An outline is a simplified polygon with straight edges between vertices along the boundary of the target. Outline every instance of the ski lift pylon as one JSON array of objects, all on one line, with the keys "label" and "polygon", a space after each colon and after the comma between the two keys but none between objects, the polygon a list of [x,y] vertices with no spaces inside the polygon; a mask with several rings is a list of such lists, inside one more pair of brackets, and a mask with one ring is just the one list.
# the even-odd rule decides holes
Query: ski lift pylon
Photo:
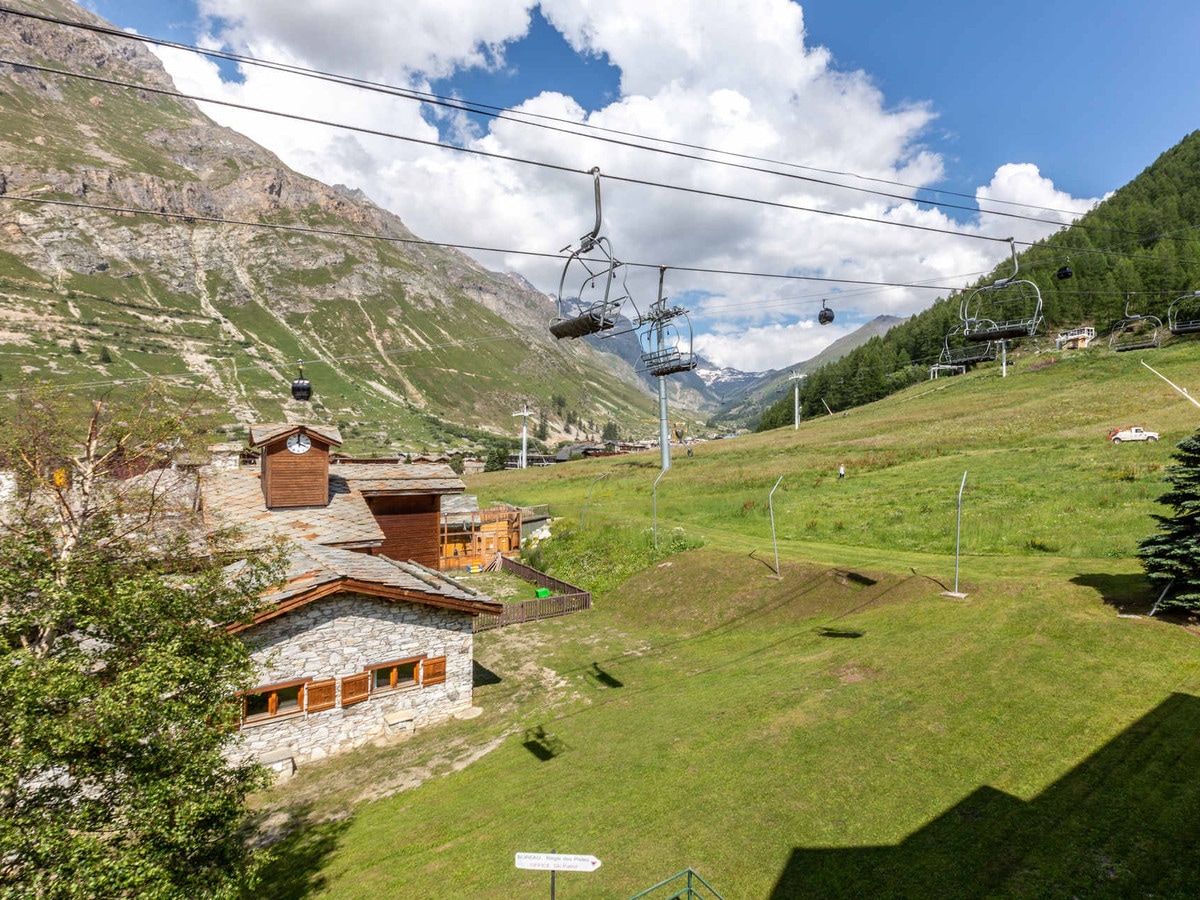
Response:
[{"label": "ski lift pylon", "polygon": [[[557,302],[557,314],[548,327],[555,339],[580,337],[612,329],[617,324],[622,306],[630,298],[622,280],[619,289],[614,290],[615,274],[622,264],[614,257],[610,241],[600,234],[602,215],[600,179],[600,168],[594,167],[590,172],[594,179],[595,221],[592,230],[579,239],[579,246],[572,251],[565,264],[560,281]],[[564,295],[572,267],[583,270],[575,275],[579,280],[579,289],[574,302],[574,309],[568,308],[569,301]],[[600,252],[601,260],[588,260],[585,256],[595,250]]]},{"label": "ski lift pylon", "polygon": [[291,393],[294,400],[301,401],[310,401],[312,396],[312,386],[310,381],[304,377],[302,360],[298,361],[299,372],[298,377],[291,382]]},{"label": "ski lift pylon", "polygon": [[[640,338],[643,349],[641,356],[641,365],[651,376],[660,377],[692,370],[697,366],[697,359],[693,351],[693,333],[689,318],[683,306],[667,307],[663,291],[663,284],[666,266],[659,266],[658,298],[646,315],[639,318],[639,325],[648,326]],[[675,323],[682,319],[684,328]]]},{"label": "ski lift pylon", "polygon": [[1160,347],[1162,323],[1158,316],[1131,314],[1129,310],[1131,295],[1126,294],[1125,317],[1114,327],[1110,339],[1110,347],[1115,351],[1120,352],[1143,349],[1154,349]]},{"label": "ski lift pylon", "polygon": [[960,307],[964,338],[971,341],[1000,341],[1036,335],[1042,321],[1042,300],[1040,291],[1034,282],[1016,278],[1019,270],[1014,238],[1009,237],[1014,271],[1011,276],[976,289],[963,297]]},{"label": "ski lift pylon", "polygon": [[1200,332],[1200,290],[1176,298],[1171,304],[1168,311],[1168,329],[1174,335],[1185,335]]}]

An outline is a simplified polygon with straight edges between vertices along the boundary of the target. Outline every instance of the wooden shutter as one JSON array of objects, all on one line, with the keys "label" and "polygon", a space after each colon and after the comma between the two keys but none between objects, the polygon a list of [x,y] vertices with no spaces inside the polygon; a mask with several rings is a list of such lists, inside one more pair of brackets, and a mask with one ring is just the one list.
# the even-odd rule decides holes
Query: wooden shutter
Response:
[{"label": "wooden shutter", "polygon": [[336,701],[336,680],[332,679],[326,681],[310,683],[307,687],[305,701],[305,707],[307,711],[312,712],[333,708]]},{"label": "wooden shutter", "polygon": [[422,664],[422,684],[427,685],[440,684],[446,682],[446,657],[441,657],[425,659]]},{"label": "wooden shutter", "polygon": [[341,678],[342,692],[342,706],[345,707],[368,699],[371,673],[365,672]]}]

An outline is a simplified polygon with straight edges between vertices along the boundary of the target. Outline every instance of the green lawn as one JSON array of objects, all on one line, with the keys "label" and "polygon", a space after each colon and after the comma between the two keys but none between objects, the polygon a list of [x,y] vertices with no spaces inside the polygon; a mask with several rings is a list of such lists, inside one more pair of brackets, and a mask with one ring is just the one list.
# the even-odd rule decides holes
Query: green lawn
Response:
[{"label": "green lawn", "polygon": [[[1141,617],[1153,599],[1130,553],[1151,522],[1172,446],[1200,422],[1200,413],[1126,356],[1094,352],[1031,369],[1028,358],[1002,381],[994,369],[922,386],[872,407],[764,435],[700,445],[659,481],[657,503],[659,547],[703,543],[697,550],[652,553],[657,453],[470,479],[467,488],[484,499],[551,503],[562,544],[542,555],[556,575],[599,591],[592,612],[484,633],[476,639],[478,718],[424,730],[407,743],[370,749],[308,768],[259,800],[264,817],[290,833],[259,897],[534,897],[549,893],[548,874],[515,869],[512,855],[526,850],[592,854],[604,861],[599,871],[559,875],[557,897],[627,898],[689,866],[726,897],[1192,897],[1200,887],[1200,653],[1187,621]],[[1182,344],[1147,360],[1177,382],[1188,383],[1200,351]],[[941,595],[953,583],[955,500],[964,469],[962,601]],[[1109,425],[1143,424],[1165,434],[1158,445],[1112,446],[1103,439]],[[781,474],[774,510],[781,567],[776,577],[767,495]],[[591,483],[608,470],[592,494],[583,531],[578,520]],[[830,477],[845,460],[848,478]]]}]

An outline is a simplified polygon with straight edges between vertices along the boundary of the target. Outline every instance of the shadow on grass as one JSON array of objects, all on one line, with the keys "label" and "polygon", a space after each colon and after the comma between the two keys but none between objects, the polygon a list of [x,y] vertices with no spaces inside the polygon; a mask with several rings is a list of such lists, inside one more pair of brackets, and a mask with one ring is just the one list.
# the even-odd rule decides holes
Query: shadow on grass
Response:
[{"label": "shadow on grass", "polygon": [[864,637],[865,632],[858,630],[841,630],[832,628],[825,626],[821,626],[813,630],[822,637],[833,638],[841,638],[852,639]]},{"label": "shadow on grass", "polygon": [[1071,579],[1071,583],[1096,590],[1104,603],[1124,614],[1145,614],[1149,612],[1157,595],[1153,591],[1148,579],[1142,574],[1081,574]]},{"label": "shadow on grass", "polygon": [[551,760],[565,751],[566,745],[562,740],[553,734],[545,731],[544,726],[538,725],[537,727],[526,731],[524,737],[523,746],[538,759],[543,762]]},{"label": "shadow on grass", "polygon": [[337,849],[350,823],[349,819],[332,822],[304,824],[306,813],[300,813],[294,817],[300,824],[286,836],[270,847],[271,860],[265,868],[260,883],[253,889],[243,893],[244,900],[300,900],[318,893],[326,887],[328,881],[322,871],[327,862]]},{"label": "shadow on grass", "polygon": [[852,570],[834,569],[834,573],[839,577],[843,578],[850,582],[866,587],[873,586],[879,582],[875,579]]},{"label": "shadow on grass", "polygon": [[1179,898],[1200,896],[1200,698],[1174,694],[1029,802],[984,785],[896,845],[853,848],[795,848],[770,895],[773,900],[806,897],[1058,897],[1119,898],[1137,896]]},{"label": "shadow on grass", "polygon": [[473,687],[479,687],[498,684],[503,681],[496,673],[482,665],[476,660],[472,660],[473,668],[472,673],[473,683]]},{"label": "shadow on grass", "polygon": [[585,674],[589,681],[602,688],[611,689],[625,687],[623,682],[602,669],[597,662],[593,662],[591,668]]}]

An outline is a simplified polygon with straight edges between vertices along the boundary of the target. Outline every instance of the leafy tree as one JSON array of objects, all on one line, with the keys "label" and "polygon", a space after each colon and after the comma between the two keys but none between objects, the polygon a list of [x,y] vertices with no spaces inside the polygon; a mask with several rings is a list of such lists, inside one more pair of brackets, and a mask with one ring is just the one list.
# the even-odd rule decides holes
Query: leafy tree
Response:
[{"label": "leafy tree", "polygon": [[256,763],[227,760],[239,716],[233,694],[251,685],[252,667],[247,646],[222,625],[252,616],[271,572],[255,562],[227,571],[229,535],[207,533],[194,510],[186,479],[171,464],[198,436],[186,417],[163,412],[154,391],[129,406],[99,400],[82,418],[37,393],[24,396],[10,415],[0,416],[0,464],[13,479],[0,513],[0,683],[0,897],[231,898],[252,881],[260,861],[244,842],[245,797],[264,783],[264,770]]},{"label": "leafy tree", "polygon": [[1138,552],[1148,577],[1160,590],[1173,578],[1175,583],[1161,605],[1200,610],[1200,431],[1179,442],[1174,457],[1176,464],[1168,467],[1166,479],[1171,486],[1157,501],[1174,510],[1173,516],[1155,515],[1158,532],[1140,541]]}]

